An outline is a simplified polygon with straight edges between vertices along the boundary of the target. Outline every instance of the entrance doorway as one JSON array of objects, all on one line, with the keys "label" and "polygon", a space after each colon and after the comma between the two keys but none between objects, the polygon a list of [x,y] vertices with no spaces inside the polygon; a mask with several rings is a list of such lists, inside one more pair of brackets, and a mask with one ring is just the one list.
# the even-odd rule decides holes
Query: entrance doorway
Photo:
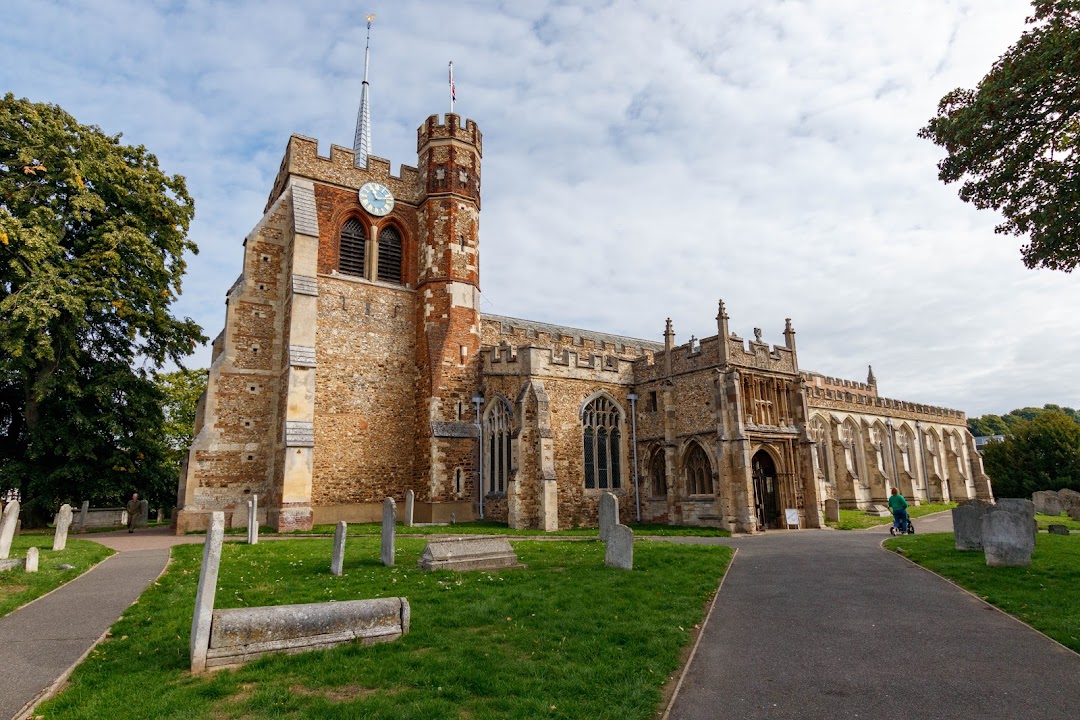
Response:
[{"label": "entrance doorway", "polygon": [[776,466],[771,456],[764,450],[759,450],[752,459],[752,473],[754,485],[754,499],[758,525],[762,528],[774,528],[781,527],[779,522],[780,514],[779,497]]}]

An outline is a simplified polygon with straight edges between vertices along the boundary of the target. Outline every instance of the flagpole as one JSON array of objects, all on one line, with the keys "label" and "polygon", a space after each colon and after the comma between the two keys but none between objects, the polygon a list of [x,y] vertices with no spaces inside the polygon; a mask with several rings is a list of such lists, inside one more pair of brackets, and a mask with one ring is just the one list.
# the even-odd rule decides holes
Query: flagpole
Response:
[{"label": "flagpole", "polygon": [[450,111],[453,115],[455,111],[455,88],[453,74],[453,64],[451,60],[449,63],[449,81],[450,103]]}]

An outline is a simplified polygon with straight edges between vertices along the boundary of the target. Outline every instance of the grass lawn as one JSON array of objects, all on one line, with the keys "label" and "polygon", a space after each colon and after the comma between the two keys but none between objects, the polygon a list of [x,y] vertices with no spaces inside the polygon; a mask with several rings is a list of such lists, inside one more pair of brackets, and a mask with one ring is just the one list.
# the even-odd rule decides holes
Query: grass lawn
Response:
[{"label": "grass lawn", "polygon": [[1080,583],[1080,536],[1038,535],[1031,568],[988,568],[982,552],[955,551],[953,534],[938,534],[892,537],[884,543],[887,547],[944,576],[1072,649],[1080,653]]},{"label": "grass lawn", "polygon": [[396,568],[379,564],[379,537],[353,537],[347,541],[344,577],[330,576],[331,540],[280,540],[256,545],[225,543],[217,601],[218,608],[394,596],[407,596],[411,606],[411,632],[396,642],[366,647],[351,645],[300,655],[266,657],[239,669],[198,677],[189,675],[188,641],[202,546],[176,546],[169,569],[112,628],[112,635],[76,670],[66,691],[37,710],[48,718],[353,718],[378,719],[501,718],[654,718],[664,685],[674,673],[731,556],[730,548],[640,541],[635,544],[635,570],[622,572],[603,566],[604,546],[597,542],[514,542],[514,547],[527,569],[488,573],[421,572],[415,567],[425,540],[398,539]]},{"label": "grass lawn", "polygon": [[1047,530],[1050,524],[1056,524],[1065,525],[1072,532],[1080,532],[1080,521],[1074,520],[1067,515],[1063,515],[1053,516],[1036,513],[1036,519],[1040,530]]},{"label": "grass lawn", "polygon": [[[398,522],[397,535],[436,535],[459,534],[463,535],[484,534],[526,537],[530,536],[549,537],[598,537],[598,528],[577,528],[548,532],[541,530],[517,530],[509,528],[506,524],[489,521],[470,521],[447,525],[423,525],[407,527]],[[720,528],[689,526],[675,526],[660,524],[631,522],[627,524],[637,536],[677,536],[730,537],[730,532]],[[349,535],[381,534],[381,523],[349,523]],[[335,525],[315,525],[310,531],[299,531],[283,534],[290,535],[304,535],[311,534],[332,535],[335,530]],[[246,527],[227,530],[228,534],[246,534]],[[259,531],[273,534],[273,529],[265,528]]]},{"label": "grass lawn", "polygon": [[[24,558],[28,549],[33,546],[39,547],[39,572],[27,574],[21,568],[0,573],[0,617],[75,578],[114,552],[96,543],[69,537],[64,551],[52,552],[53,535],[44,535],[21,534],[14,538],[10,558]],[[69,564],[75,567],[71,570],[61,570],[56,567],[61,564]]]},{"label": "grass lawn", "polygon": [[[892,517],[879,517],[867,515],[863,510],[850,510],[840,509],[840,522],[826,522],[831,527],[842,530],[849,530],[864,529],[892,523]],[[957,507],[955,503],[925,503],[919,506],[908,506],[909,516],[913,519]]]}]

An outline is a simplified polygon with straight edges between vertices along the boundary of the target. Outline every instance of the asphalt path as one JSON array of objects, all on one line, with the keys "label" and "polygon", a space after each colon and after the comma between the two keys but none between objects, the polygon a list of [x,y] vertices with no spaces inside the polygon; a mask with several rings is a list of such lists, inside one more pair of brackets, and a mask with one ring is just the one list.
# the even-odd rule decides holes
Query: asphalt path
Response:
[{"label": "asphalt path", "polygon": [[[1004,718],[1030,720],[1077,720],[1080,716],[1080,656],[933,574],[880,547],[888,528],[865,531],[776,531],[753,537],[724,539],[738,550],[669,713],[671,720],[862,718],[877,720],[986,720]],[[950,531],[951,521],[948,513],[914,520],[918,532]]]}]

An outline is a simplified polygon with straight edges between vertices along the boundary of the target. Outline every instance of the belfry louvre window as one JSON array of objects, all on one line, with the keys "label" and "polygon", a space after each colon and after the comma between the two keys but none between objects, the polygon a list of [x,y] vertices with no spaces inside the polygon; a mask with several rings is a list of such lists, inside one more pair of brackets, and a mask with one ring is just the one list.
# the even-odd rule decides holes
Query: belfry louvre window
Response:
[{"label": "belfry louvre window", "polygon": [[402,274],[401,270],[402,260],[402,243],[401,238],[397,230],[391,227],[386,227],[379,234],[378,265],[378,280],[388,282],[402,284]]},{"label": "belfry louvre window", "polygon": [[608,398],[601,396],[589,403],[582,414],[583,430],[584,482],[587,489],[617,489],[621,487],[621,413],[617,405]]},{"label": "belfry louvre window", "polygon": [[365,261],[366,237],[363,226],[357,219],[348,219],[341,230],[339,257],[339,272],[364,278],[365,272]]},{"label": "belfry louvre window", "polygon": [[502,400],[496,400],[486,414],[484,424],[487,457],[488,493],[505,493],[509,478],[511,463],[511,443],[512,419],[510,410]]},{"label": "belfry louvre window", "polygon": [[688,495],[713,495],[713,485],[711,464],[704,450],[695,443],[687,458],[686,471]]}]

